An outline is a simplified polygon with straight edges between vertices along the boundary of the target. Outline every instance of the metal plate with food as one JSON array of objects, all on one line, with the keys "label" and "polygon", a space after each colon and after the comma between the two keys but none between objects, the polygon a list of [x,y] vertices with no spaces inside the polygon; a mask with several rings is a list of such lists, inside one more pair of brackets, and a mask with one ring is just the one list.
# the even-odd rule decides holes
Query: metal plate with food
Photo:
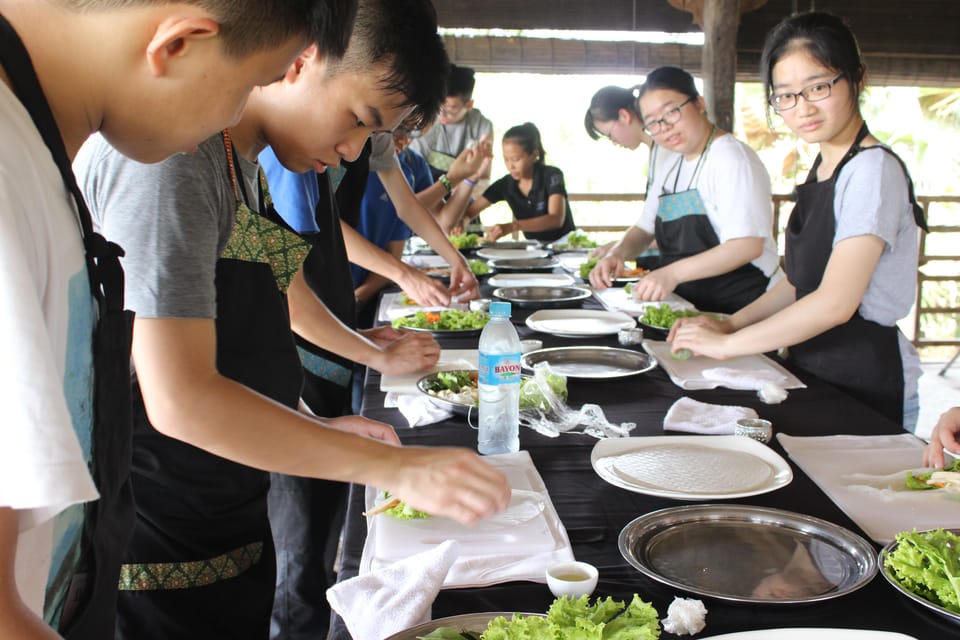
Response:
[{"label": "metal plate with food", "polygon": [[[431,399],[436,405],[452,411],[456,414],[469,417],[472,411],[475,416],[479,398],[478,373],[476,369],[447,370],[428,373],[417,381],[417,389]],[[520,411],[546,407],[550,403],[530,381],[534,378],[524,373],[521,377]],[[566,398],[565,390],[560,397]]]},{"label": "metal plate with food", "polygon": [[[453,628],[462,633],[466,632],[474,634],[478,638],[492,620],[502,616],[509,619],[513,616],[514,612],[489,612],[485,613],[474,613],[451,616],[429,621],[390,636],[385,640],[417,640],[425,635],[442,627],[448,627]],[[544,614],[520,613],[525,617],[545,617]]]},{"label": "metal plate with food", "polygon": [[496,298],[508,301],[519,307],[530,308],[565,307],[578,306],[585,300],[592,296],[592,291],[583,287],[567,286],[521,286],[519,287],[503,287],[495,289],[492,294]]},{"label": "metal plate with food", "polygon": [[591,453],[591,464],[598,475],[610,484],[637,493],[680,500],[731,499],[763,494],[786,486],[794,478],[789,464],[771,448],[750,438],[731,435],[684,435],[617,438],[598,441]]},{"label": "metal plate with food", "polygon": [[617,334],[619,330],[636,326],[635,319],[624,313],[599,310],[580,309],[538,310],[526,318],[526,325],[533,330],[562,337],[587,337]]},{"label": "metal plate with food", "polygon": [[488,315],[482,311],[451,310],[438,311],[422,311],[392,319],[391,324],[394,328],[401,328],[413,331],[427,331],[437,336],[456,337],[467,337],[478,336],[489,319]]},{"label": "metal plate with food", "polygon": [[781,605],[810,603],[841,597],[868,584],[877,572],[876,553],[870,543],[852,532],[830,522],[794,512],[756,506],[704,504],[661,509],[637,518],[624,527],[618,539],[619,550],[628,563],[645,575],[659,582],[696,595],[740,603]]},{"label": "metal plate with food", "polygon": [[491,259],[489,264],[499,272],[551,272],[559,263],[552,257],[543,257],[541,258],[505,259]]},{"label": "metal plate with food", "polygon": [[540,241],[531,239],[525,240],[498,240],[494,242],[487,242],[481,239],[481,248],[495,249],[517,249],[538,248],[542,246]]},{"label": "metal plate with food", "polygon": [[504,274],[495,275],[489,279],[488,284],[495,287],[534,286],[565,286],[574,284],[575,280],[573,276],[563,273],[508,273]]},{"label": "metal plate with food", "polygon": [[607,379],[631,376],[648,372],[657,366],[656,359],[643,352],[627,349],[592,346],[574,346],[540,349],[521,355],[521,366],[531,370],[538,362],[547,362],[554,372],[575,379]]},{"label": "metal plate with food", "polygon": [[485,247],[478,250],[476,254],[478,257],[486,259],[515,259],[544,258],[550,256],[552,252],[545,249],[530,248],[510,249]]},{"label": "metal plate with food", "polygon": [[[948,585],[951,579],[946,563],[956,567],[957,547],[960,543],[960,529],[942,529],[938,530],[915,532],[904,532],[880,551],[878,561],[883,578],[900,593],[917,604],[955,623],[960,625],[960,605],[952,605],[955,610],[948,608],[938,596],[952,594],[953,599],[957,597],[955,585],[940,594],[932,588],[933,584]],[[898,571],[909,572],[916,581],[912,589],[898,576]],[[908,545],[912,548],[899,549],[901,545]]]},{"label": "metal plate with food", "polygon": [[598,242],[582,231],[578,230],[573,230],[560,238],[546,245],[547,248],[557,251],[580,252],[587,252],[591,251],[598,246]]}]

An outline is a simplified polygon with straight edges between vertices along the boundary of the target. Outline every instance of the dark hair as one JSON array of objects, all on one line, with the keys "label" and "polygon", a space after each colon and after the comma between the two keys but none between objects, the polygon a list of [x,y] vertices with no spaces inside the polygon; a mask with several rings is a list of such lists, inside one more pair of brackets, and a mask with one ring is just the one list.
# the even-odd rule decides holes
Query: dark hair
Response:
[{"label": "dark hair", "polygon": [[614,86],[605,86],[595,93],[591,100],[590,106],[585,114],[584,125],[587,133],[592,139],[597,140],[605,136],[595,128],[595,121],[605,122],[615,120],[619,117],[619,109],[626,109],[635,115],[640,119],[640,115],[636,106],[636,96],[641,89],[641,84],[630,89]]},{"label": "dark hair", "polygon": [[219,24],[224,50],[228,55],[239,58],[277,47],[294,37],[302,36],[305,43],[316,42],[325,55],[339,57],[345,52],[356,9],[357,0],[58,0],[59,4],[73,11],[88,12],[139,6],[161,5],[179,2],[200,7],[210,13]]},{"label": "dark hair", "polygon": [[656,69],[647,75],[645,82],[640,86],[637,96],[637,105],[641,97],[649,92],[657,90],[673,90],[696,100],[700,95],[695,85],[694,78],[686,71],[677,67],[665,66]]},{"label": "dark hair", "polygon": [[363,73],[378,65],[385,65],[388,69],[379,82],[380,89],[388,93],[398,93],[402,98],[397,107],[412,106],[411,120],[419,127],[433,119],[445,97],[445,83],[449,66],[448,56],[437,30],[437,17],[430,0],[360,0],[350,43],[342,61],[333,68],[335,72],[349,71]]},{"label": "dark hair", "polygon": [[766,37],[761,57],[761,74],[768,100],[772,95],[773,89],[772,74],[774,66],[788,53],[796,49],[803,49],[819,63],[843,75],[850,83],[855,100],[859,99],[861,83],[865,75],[865,68],[857,41],[855,36],[843,19],[825,12],[810,12],[790,16],[772,28]]},{"label": "dark hair", "polygon": [[532,155],[536,152],[539,154],[535,164],[544,164],[546,155],[538,128],[531,121],[526,123],[514,126],[507,130],[503,137],[503,143],[509,140],[519,145],[528,154]]},{"label": "dark hair", "polygon": [[447,80],[447,88],[446,93],[447,97],[457,97],[466,102],[472,99],[473,92],[475,87],[475,71],[471,68],[451,64],[449,74]]}]

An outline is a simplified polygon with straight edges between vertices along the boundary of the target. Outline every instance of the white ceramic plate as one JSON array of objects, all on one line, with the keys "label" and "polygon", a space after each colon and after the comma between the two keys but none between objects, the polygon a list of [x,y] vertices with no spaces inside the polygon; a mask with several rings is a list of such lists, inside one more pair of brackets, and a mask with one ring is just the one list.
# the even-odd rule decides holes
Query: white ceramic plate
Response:
[{"label": "white ceramic plate", "polygon": [[514,259],[541,258],[551,256],[551,251],[542,249],[506,249],[485,248],[477,250],[476,256],[487,259]]},{"label": "white ceramic plate", "polygon": [[494,275],[488,280],[488,284],[495,287],[518,287],[541,286],[565,286],[575,284],[575,278],[567,274],[539,273],[512,273]]},{"label": "white ceramic plate", "polygon": [[585,337],[609,335],[616,334],[621,328],[632,328],[636,326],[635,320],[627,314],[619,312],[579,309],[556,309],[548,310],[544,309],[535,312],[526,318],[526,325],[533,330],[563,337]]},{"label": "white ceramic plate", "polygon": [[579,269],[580,265],[589,259],[587,253],[562,253],[555,256],[563,269],[569,272],[579,275]]},{"label": "white ceramic plate", "polygon": [[917,640],[914,637],[899,633],[871,630],[828,628],[783,628],[741,632],[708,637],[717,640],[808,640],[813,637],[819,640]]},{"label": "white ceramic plate", "polygon": [[768,446],[743,436],[706,436],[691,435],[638,437],[601,440],[594,447],[591,454],[591,464],[599,476],[612,485],[638,493],[681,500],[730,499],[762,494],[784,487],[792,481],[793,475],[788,463]]}]

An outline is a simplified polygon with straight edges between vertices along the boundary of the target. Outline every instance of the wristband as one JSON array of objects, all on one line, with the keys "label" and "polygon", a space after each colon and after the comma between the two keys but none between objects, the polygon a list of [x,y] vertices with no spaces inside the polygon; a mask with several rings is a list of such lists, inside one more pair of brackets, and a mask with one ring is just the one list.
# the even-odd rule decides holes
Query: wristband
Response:
[{"label": "wristband", "polygon": [[476,181],[472,180],[469,178],[465,178],[464,180],[463,178],[463,183],[472,188],[476,185]]},{"label": "wristband", "polygon": [[451,182],[446,174],[441,174],[437,180],[444,188],[448,196],[452,192],[453,186]]}]

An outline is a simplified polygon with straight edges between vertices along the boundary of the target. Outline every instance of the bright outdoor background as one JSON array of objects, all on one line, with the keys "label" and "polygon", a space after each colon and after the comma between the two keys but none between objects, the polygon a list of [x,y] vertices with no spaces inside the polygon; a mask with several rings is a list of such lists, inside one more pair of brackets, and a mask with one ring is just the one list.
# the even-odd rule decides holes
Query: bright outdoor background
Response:
[{"label": "bright outdoor background", "polygon": [[[541,130],[547,163],[562,168],[569,193],[644,193],[648,150],[645,146],[633,151],[616,147],[608,141],[591,141],[583,127],[584,114],[595,91],[606,85],[630,87],[643,81],[643,77],[629,76],[478,73],[474,96],[475,106],[493,121],[495,133],[493,179],[506,174],[499,151],[502,134],[513,125],[531,121]],[[919,195],[960,196],[960,90],[906,87],[869,87],[862,97],[862,112],[873,134],[891,146],[906,161]],[[756,149],[770,172],[774,194],[789,194],[797,181],[802,181],[813,158],[812,150],[792,136],[773,113],[768,118],[761,85],[754,83],[737,84],[735,134]],[[639,202],[572,203],[574,218],[578,225],[630,225],[639,214]],[[928,337],[960,338],[960,315],[952,313],[924,316],[921,320],[921,334]],[[924,305],[960,308],[960,290],[955,282],[937,282],[924,285]],[[927,253],[960,256],[959,234],[930,234]],[[960,225],[960,204],[932,204],[929,223],[933,225]],[[957,262],[947,261],[925,265],[928,275],[960,275]],[[484,213],[485,225],[508,220],[511,212],[504,202]],[[912,337],[912,320],[904,323],[904,330]],[[955,349],[946,349],[948,359]]]}]

